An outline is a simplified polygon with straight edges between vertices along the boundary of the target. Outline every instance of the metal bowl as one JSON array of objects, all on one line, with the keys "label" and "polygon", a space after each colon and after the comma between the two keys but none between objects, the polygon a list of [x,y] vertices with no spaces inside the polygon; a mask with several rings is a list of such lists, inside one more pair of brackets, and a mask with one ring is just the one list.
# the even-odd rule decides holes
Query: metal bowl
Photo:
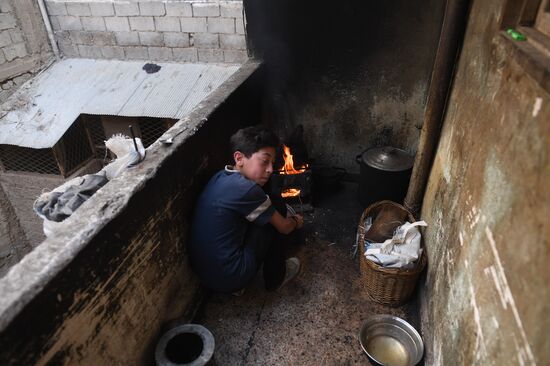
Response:
[{"label": "metal bowl", "polygon": [[359,339],[363,350],[373,364],[385,366],[413,366],[419,363],[423,356],[424,351],[424,347],[422,339],[417,331],[406,321],[398,317],[391,315],[374,315],[364,322],[359,334]]}]

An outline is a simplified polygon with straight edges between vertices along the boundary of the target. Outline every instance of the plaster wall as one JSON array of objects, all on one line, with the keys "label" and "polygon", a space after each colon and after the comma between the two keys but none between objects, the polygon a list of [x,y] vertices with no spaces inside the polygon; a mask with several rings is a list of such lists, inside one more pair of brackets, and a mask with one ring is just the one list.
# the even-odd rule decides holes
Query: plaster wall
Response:
[{"label": "plaster wall", "polygon": [[31,247],[35,247],[42,242],[45,238],[42,227],[42,219],[35,214],[33,210],[34,201],[44,192],[50,191],[64,183],[65,179],[61,176],[41,174],[17,172],[0,172],[0,183],[12,207],[18,221],[25,234]]},{"label": "plaster wall", "polygon": [[0,103],[4,102],[19,87],[53,57],[42,17],[37,2],[32,0],[1,0],[0,6]]},{"label": "plaster wall", "polygon": [[210,176],[231,159],[228,144],[229,136],[237,129],[256,122],[259,114],[258,84],[260,75],[254,63],[244,66],[206,99],[189,115],[177,123],[169,133],[188,128],[166,147],[157,141],[148,148],[146,160],[102,187],[70,217],[61,223],[55,235],[49,237],[16,265],[0,281],[0,364],[5,365],[152,365],[154,346],[165,326],[175,319],[188,322],[201,294],[198,283],[188,263],[186,253],[186,234],[195,198]]},{"label": "plaster wall", "polygon": [[421,293],[422,329],[426,346],[426,365],[545,365],[550,358],[550,341],[547,335],[549,326],[550,272],[550,226],[547,221],[550,214],[550,123],[550,96],[544,84],[544,71],[534,76],[524,67],[526,55],[517,54],[517,47],[528,47],[506,38],[499,29],[506,1],[489,1],[474,0],[472,4],[463,47],[457,68],[440,139],[423,203],[422,216],[429,224],[425,232],[425,242],[428,255],[428,270]]},{"label": "plaster wall", "polygon": [[64,57],[76,57],[100,59],[139,60],[191,62],[243,63],[248,59],[245,34],[245,22],[242,0],[227,1],[213,0],[206,1],[200,0],[149,0],[139,1],[115,0],[111,1],[93,0],[78,1],[70,0],[46,0],[51,23],[60,49]]},{"label": "plaster wall", "polygon": [[400,1],[385,2],[353,1],[339,2],[330,1],[244,0],[248,23],[247,32],[254,56],[264,59],[267,66],[269,93],[266,97],[264,119],[284,134],[298,124],[304,124],[306,143],[311,155],[318,163],[347,168],[349,172],[359,172],[359,165],[355,163],[355,156],[370,147],[388,145],[403,148],[415,154],[426,102],[428,86],[438,41],[444,8],[444,1]]}]

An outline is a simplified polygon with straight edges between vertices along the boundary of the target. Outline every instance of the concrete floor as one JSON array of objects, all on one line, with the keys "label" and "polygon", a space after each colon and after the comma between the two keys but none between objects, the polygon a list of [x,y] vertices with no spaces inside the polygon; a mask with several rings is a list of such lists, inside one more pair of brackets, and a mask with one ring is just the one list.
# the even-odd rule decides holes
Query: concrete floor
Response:
[{"label": "concrete floor", "polygon": [[398,308],[390,308],[373,303],[360,288],[359,267],[357,258],[353,259],[350,255],[355,239],[356,226],[362,210],[356,198],[357,185],[353,183],[343,183],[341,189],[316,202],[314,212],[307,215],[305,244],[294,249],[292,254],[302,261],[302,269],[298,277],[277,292],[265,292],[260,275],[241,297],[213,293],[208,295],[194,322],[205,325],[214,335],[216,344],[214,357],[216,365],[369,365],[368,361],[359,344],[358,333],[362,322],[371,314],[388,313],[402,317],[419,329],[417,307],[414,301]]}]

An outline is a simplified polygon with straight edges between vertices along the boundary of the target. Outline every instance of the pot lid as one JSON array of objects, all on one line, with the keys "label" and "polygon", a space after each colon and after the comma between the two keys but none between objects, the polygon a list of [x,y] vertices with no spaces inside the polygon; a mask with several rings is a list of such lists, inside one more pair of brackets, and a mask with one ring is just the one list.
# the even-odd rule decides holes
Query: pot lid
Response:
[{"label": "pot lid", "polygon": [[386,171],[402,171],[410,169],[413,165],[414,161],[414,157],[405,151],[404,150],[388,146],[380,147],[372,148],[364,152],[362,156],[362,161],[369,166],[378,169]]}]

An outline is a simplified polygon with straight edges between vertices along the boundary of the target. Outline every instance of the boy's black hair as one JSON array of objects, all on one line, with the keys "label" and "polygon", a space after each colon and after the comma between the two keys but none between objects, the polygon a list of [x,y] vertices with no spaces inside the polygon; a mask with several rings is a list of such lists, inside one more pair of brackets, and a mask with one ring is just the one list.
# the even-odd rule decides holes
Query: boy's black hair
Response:
[{"label": "boy's black hair", "polygon": [[243,153],[248,158],[254,153],[265,147],[270,147],[277,148],[279,144],[279,138],[270,130],[260,126],[253,126],[245,128],[239,130],[231,137],[230,142],[232,152],[239,151]]}]

